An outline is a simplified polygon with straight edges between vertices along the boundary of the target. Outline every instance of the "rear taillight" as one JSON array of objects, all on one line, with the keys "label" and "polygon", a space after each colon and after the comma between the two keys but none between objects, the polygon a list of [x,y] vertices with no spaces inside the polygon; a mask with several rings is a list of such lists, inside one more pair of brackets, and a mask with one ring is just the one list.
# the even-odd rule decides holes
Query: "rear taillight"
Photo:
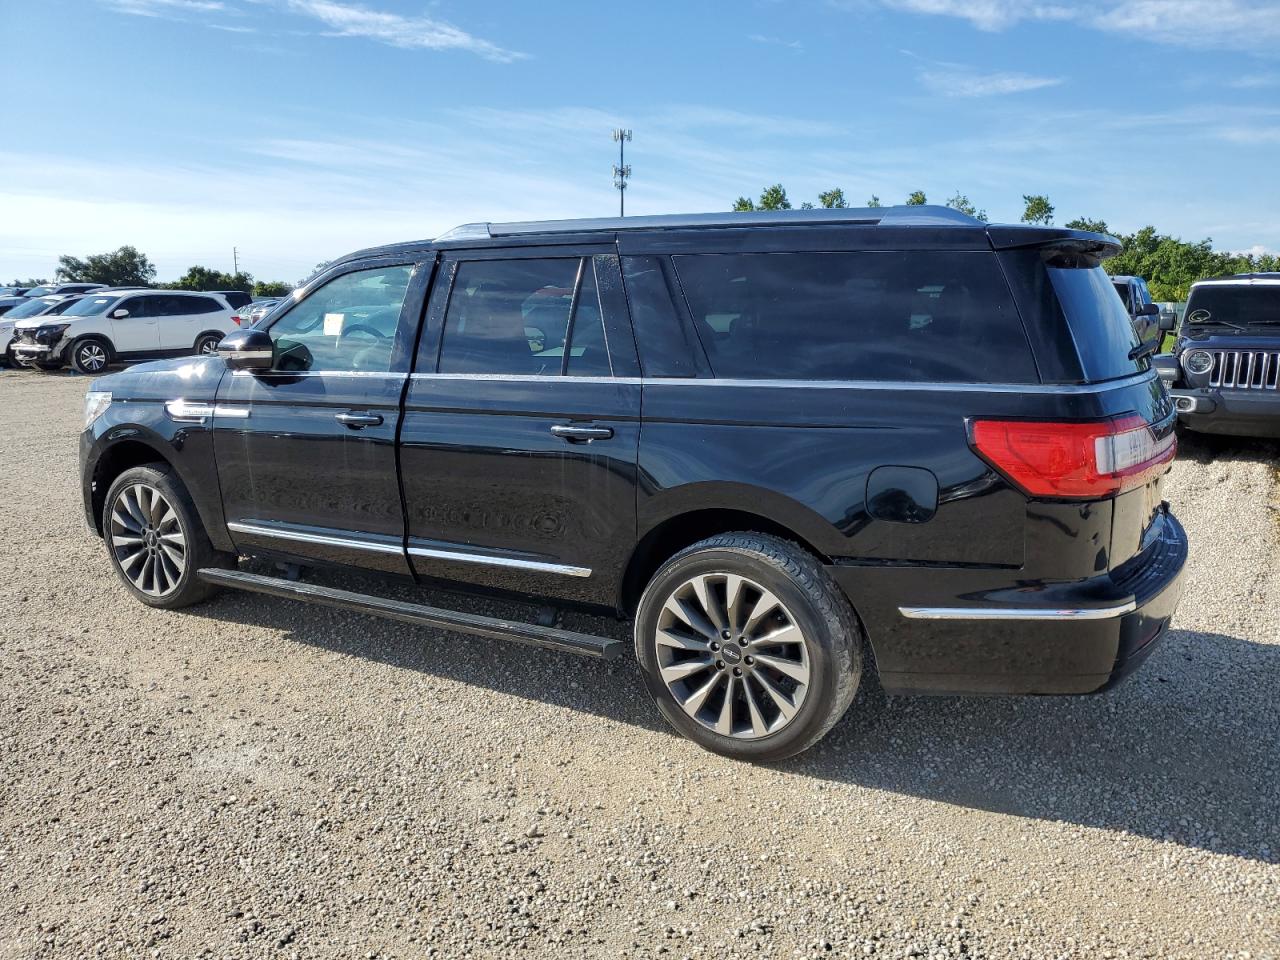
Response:
[{"label": "rear taillight", "polygon": [[238,315],[232,315],[231,319],[237,326],[241,325],[242,318]]},{"label": "rear taillight", "polygon": [[1153,477],[1165,471],[1176,454],[1176,437],[1172,431],[1158,440],[1149,424],[1140,417],[1132,415],[1102,421],[1082,422],[1041,422],[974,419],[970,424],[971,442],[976,452],[1030,497],[1065,499],[1098,499],[1114,496],[1147,483]]}]

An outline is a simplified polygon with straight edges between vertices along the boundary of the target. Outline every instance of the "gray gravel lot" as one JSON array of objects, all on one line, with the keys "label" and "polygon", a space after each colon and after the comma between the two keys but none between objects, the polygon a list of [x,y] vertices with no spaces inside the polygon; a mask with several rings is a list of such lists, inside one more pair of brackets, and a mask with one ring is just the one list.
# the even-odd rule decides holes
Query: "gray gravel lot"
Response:
[{"label": "gray gravel lot", "polygon": [[0,639],[0,957],[188,957],[731,956],[1280,957],[1280,650],[1276,446],[1244,442],[1186,442],[1169,493],[1193,540],[1190,583],[1172,635],[1139,673],[1108,695],[1076,699],[893,699],[871,718],[849,716],[814,750],[781,766],[760,769],[717,758],[678,738],[663,725],[629,659],[609,666],[507,644],[461,638],[296,603],[231,592],[186,613],[155,612],[129,600],[81,519],[75,456],[85,377],[1,370]]}]

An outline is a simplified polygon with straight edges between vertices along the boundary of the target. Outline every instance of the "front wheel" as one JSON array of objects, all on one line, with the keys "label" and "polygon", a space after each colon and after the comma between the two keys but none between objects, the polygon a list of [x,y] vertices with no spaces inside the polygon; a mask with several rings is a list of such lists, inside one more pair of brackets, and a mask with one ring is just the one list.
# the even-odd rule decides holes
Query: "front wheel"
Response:
[{"label": "front wheel", "polygon": [[234,566],[235,556],[215,550],[211,544],[185,487],[166,464],[155,464],[126,469],[112,484],[104,501],[103,535],[114,570],[135,597],[150,606],[172,610],[200,602],[215,592],[215,588],[196,577],[200,567]]},{"label": "front wheel", "polygon": [[78,372],[84,374],[97,374],[103,372],[107,367],[110,361],[110,354],[107,345],[100,340],[92,339],[86,339],[73,344],[70,353],[72,366]]},{"label": "front wheel", "polygon": [[801,753],[828,732],[852,702],[862,674],[862,634],[848,599],[814,556],[794,543],[764,534],[734,533],[709,538],[675,555],[655,575],[642,595],[636,619],[635,648],[648,688],[665,718],[679,732],[708,750],[739,759],[770,762]]},{"label": "front wheel", "polygon": [[209,356],[216,355],[217,351],[217,346],[222,338],[222,335],[207,334],[202,336],[195,342],[195,354],[202,356]]}]

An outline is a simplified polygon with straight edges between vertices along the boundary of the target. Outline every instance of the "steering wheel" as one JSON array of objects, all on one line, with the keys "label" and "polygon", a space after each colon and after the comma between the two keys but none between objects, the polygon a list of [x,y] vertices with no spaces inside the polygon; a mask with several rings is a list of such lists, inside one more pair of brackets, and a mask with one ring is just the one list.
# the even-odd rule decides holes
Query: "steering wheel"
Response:
[{"label": "steering wheel", "polygon": [[344,327],[338,337],[339,341],[353,334],[361,333],[370,335],[380,341],[392,340],[391,336],[382,333],[371,326],[364,324],[353,324]]}]

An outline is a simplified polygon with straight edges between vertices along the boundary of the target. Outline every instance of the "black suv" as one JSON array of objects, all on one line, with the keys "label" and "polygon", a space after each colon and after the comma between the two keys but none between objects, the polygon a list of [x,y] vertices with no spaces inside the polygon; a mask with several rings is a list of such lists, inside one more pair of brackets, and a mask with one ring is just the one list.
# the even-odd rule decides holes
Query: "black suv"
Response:
[{"label": "black suv", "polygon": [[1160,358],[1160,374],[1170,385],[1182,425],[1190,430],[1207,433],[1280,438],[1280,272],[1236,275],[1193,283],[1173,356]]},{"label": "black suv", "polygon": [[[1099,261],[1118,249],[1113,238],[1053,227],[991,226],[946,209],[916,207],[469,225],[431,241],[367,249],[334,263],[259,327],[230,334],[213,357],[148,364],[94,382],[81,447],[85,512],[125,585],[142,603],[173,609],[229,586],[606,658],[620,653],[620,641],[531,622],[500,620],[296,579],[304,568],[329,564],[608,612],[634,621],[635,654],[661,711],[677,730],[714,751],[762,761],[789,756],[812,744],[834,724],[872,673],[888,692],[1077,694],[1101,690],[1141,662],[1167,627],[1179,594],[1188,543],[1159,492],[1175,450],[1174,409]],[[238,565],[244,555],[285,563],[285,576],[266,575]]]}]

